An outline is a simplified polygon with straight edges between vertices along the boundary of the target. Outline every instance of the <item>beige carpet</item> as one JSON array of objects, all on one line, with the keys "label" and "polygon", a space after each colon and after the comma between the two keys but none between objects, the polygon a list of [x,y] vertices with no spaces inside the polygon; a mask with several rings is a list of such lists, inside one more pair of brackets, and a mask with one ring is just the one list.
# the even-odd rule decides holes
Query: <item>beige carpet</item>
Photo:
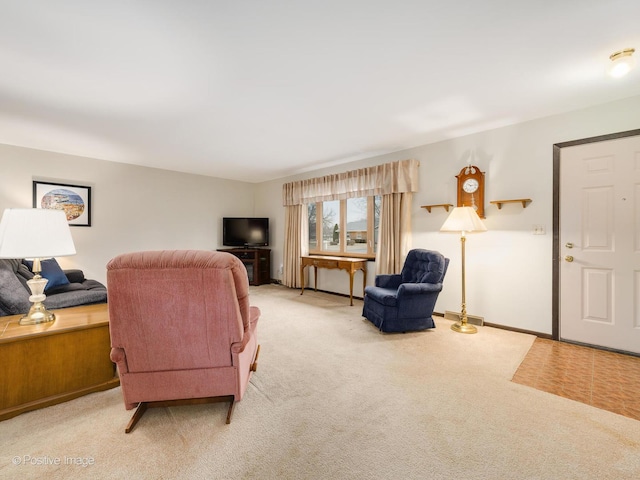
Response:
[{"label": "beige carpet", "polygon": [[[226,404],[217,404],[149,410],[131,435],[123,434],[131,413],[124,410],[119,389],[94,394],[69,402],[0,422],[0,478],[195,479],[640,479],[640,422],[510,382],[512,376],[534,340],[532,336],[484,327],[475,336],[451,332],[449,320],[437,319],[438,328],[426,332],[384,335],[361,317],[361,300],[349,307],[347,298],[308,291],[301,297],[298,291],[272,285],[251,288],[252,302],[263,310],[258,330],[262,347],[259,366],[244,399],[236,407],[231,425],[225,425]],[[89,466],[73,465],[85,461]]]}]

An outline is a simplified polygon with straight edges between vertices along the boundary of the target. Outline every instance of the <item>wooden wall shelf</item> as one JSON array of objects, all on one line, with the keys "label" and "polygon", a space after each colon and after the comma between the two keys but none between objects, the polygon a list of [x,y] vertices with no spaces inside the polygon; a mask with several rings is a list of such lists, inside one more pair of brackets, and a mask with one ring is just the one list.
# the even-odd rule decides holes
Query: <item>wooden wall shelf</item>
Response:
[{"label": "wooden wall shelf", "polygon": [[432,205],[424,205],[420,207],[423,208],[427,209],[428,212],[431,213],[431,209],[435,207],[442,207],[448,212],[450,207],[454,207],[453,206],[452,204],[436,204]]},{"label": "wooden wall shelf", "polygon": [[509,200],[500,200],[490,201],[491,204],[496,204],[499,210],[500,209],[501,209],[503,204],[510,203],[521,203],[523,208],[526,208],[528,204],[532,202],[532,200],[530,199],[511,199]]}]

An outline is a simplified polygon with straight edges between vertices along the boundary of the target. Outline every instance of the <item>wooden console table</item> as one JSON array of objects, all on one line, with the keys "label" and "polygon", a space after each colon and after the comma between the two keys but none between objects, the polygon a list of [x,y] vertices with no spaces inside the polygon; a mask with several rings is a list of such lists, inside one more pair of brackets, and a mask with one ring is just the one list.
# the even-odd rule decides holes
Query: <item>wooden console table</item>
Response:
[{"label": "wooden console table", "polygon": [[56,316],[56,321],[37,325],[19,325],[20,315],[0,317],[0,407],[0,420],[5,420],[25,412],[67,401],[86,394],[117,387],[119,382],[114,365],[109,358],[110,350],[109,321],[107,304],[97,304],[53,310]]},{"label": "wooden console table", "polygon": [[304,292],[305,278],[305,267],[310,266],[314,266],[314,288],[317,292],[317,268],[336,269],[346,270],[349,274],[350,278],[350,305],[353,306],[353,281],[355,272],[359,270],[363,271],[363,291],[366,285],[367,265],[367,259],[361,258],[355,258],[331,256],[322,256],[315,255],[311,256],[302,256],[300,270],[302,283],[301,296]]}]

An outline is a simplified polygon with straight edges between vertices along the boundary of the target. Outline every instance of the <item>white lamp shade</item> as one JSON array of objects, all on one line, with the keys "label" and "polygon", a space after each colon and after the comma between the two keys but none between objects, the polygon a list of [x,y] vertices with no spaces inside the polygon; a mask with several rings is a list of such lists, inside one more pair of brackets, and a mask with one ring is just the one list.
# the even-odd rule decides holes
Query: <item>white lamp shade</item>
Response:
[{"label": "white lamp shade", "polygon": [[472,207],[455,207],[452,211],[439,231],[446,232],[462,232],[466,233],[479,232],[483,232],[487,230],[485,225]]},{"label": "white lamp shade", "polygon": [[0,258],[45,258],[74,255],[76,252],[65,212],[61,210],[32,208],[34,209],[5,209],[0,224]]}]

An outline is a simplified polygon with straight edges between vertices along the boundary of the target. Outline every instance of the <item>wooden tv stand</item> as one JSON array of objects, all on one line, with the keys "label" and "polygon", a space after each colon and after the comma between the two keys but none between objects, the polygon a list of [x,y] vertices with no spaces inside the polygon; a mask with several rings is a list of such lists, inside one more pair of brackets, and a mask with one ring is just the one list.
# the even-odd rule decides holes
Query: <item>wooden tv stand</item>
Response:
[{"label": "wooden tv stand", "polygon": [[0,415],[0,421],[13,417],[25,412],[67,401],[90,393],[117,387],[119,383],[114,364],[110,360],[110,342],[108,308],[106,303],[53,310],[56,316],[55,321],[37,325],[19,325],[20,315],[0,317]]},{"label": "wooden tv stand", "polygon": [[270,249],[262,248],[232,248],[230,249],[218,249],[218,251],[230,253],[234,255],[240,259],[246,267],[250,285],[261,285],[271,283],[270,270]]}]

